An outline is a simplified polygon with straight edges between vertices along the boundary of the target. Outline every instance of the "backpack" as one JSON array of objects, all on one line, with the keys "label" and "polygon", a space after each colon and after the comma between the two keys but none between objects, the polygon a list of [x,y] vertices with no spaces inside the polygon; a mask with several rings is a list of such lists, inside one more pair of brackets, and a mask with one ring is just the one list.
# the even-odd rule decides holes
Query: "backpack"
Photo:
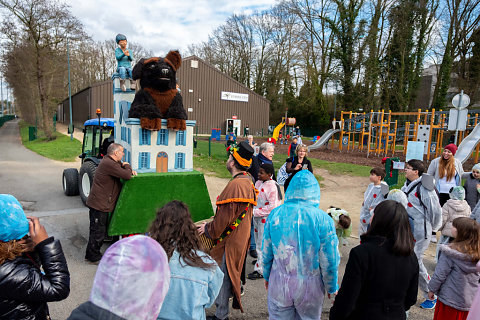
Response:
[{"label": "backpack", "polygon": [[286,166],[287,162],[285,162],[280,168],[278,171],[277,178],[277,183],[282,186],[283,186],[285,182],[291,174],[290,172],[290,174],[286,172]]},{"label": "backpack", "polygon": [[[408,199],[408,195],[414,190],[416,190],[417,196],[419,200],[420,204],[424,209],[423,215],[424,221],[424,235],[425,239],[428,239],[427,234],[426,215],[426,207],[422,200],[420,189],[420,186],[423,185],[423,178],[425,174],[424,174],[419,182],[417,182],[415,186],[411,188],[408,192],[405,192],[405,193]],[[439,193],[436,187],[434,185],[432,189],[436,191],[437,196],[437,198]],[[412,226],[412,231],[412,233],[414,229]],[[409,216],[413,221],[414,219]],[[413,223],[410,225],[413,226]]]}]

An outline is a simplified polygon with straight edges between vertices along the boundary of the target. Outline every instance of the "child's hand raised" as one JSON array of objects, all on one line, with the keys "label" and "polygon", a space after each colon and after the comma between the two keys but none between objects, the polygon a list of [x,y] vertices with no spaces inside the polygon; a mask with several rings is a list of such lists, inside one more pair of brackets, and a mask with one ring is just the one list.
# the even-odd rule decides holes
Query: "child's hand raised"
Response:
[{"label": "child's hand raised", "polygon": [[29,225],[29,233],[32,240],[35,244],[37,244],[43,241],[48,238],[48,235],[43,225],[40,224],[38,217],[29,216],[26,218],[30,221],[28,221]]}]

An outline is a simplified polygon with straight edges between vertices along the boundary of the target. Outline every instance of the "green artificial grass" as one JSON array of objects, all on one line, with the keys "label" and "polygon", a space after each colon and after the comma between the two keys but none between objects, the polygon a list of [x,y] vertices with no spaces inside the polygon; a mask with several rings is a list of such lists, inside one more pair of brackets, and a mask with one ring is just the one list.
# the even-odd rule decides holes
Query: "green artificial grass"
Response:
[{"label": "green artificial grass", "polygon": [[149,173],[139,174],[124,183],[109,226],[109,235],[124,235],[142,233],[146,232],[150,224],[155,218],[157,209],[169,202],[173,200],[180,200],[187,204],[192,218],[195,222],[207,219],[214,215],[203,173],[197,171],[187,172]]},{"label": "green artificial grass", "polygon": [[27,148],[45,157],[55,160],[69,162],[74,162],[81,152],[82,146],[80,142],[76,139],[70,140],[70,137],[57,132],[54,133],[56,138],[55,140],[48,141],[42,131],[38,131],[37,140],[29,141],[29,124],[22,121],[19,123],[20,127],[20,132],[23,145]]}]

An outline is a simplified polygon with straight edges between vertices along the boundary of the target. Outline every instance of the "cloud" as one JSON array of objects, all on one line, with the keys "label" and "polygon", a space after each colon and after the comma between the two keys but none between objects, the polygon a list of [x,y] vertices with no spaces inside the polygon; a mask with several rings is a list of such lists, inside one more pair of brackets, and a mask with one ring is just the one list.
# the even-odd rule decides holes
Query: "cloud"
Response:
[{"label": "cloud", "polygon": [[230,15],[244,13],[249,14],[267,9],[274,5],[276,0],[186,0],[169,1],[163,0],[140,0],[136,1],[118,0],[114,1],[100,0],[87,0],[77,1],[69,0],[65,3],[70,4],[71,11],[84,25],[85,30],[96,42],[114,38],[117,33],[122,33],[126,35],[128,40],[139,44],[158,55],[163,55],[171,49],[178,49],[182,52],[186,51],[189,45],[207,40],[212,31],[223,23]]}]

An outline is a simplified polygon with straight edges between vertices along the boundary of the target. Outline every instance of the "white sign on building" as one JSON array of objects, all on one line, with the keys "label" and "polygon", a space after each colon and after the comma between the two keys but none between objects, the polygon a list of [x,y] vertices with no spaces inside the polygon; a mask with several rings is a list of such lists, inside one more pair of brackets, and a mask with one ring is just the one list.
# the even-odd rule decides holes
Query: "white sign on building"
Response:
[{"label": "white sign on building", "polygon": [[249,96],[248,94],[244,94],[238,93],[228,92],[222,91],[221,94],[221,99],[224,100],[237,101],[244,102],[248,102]]}]

